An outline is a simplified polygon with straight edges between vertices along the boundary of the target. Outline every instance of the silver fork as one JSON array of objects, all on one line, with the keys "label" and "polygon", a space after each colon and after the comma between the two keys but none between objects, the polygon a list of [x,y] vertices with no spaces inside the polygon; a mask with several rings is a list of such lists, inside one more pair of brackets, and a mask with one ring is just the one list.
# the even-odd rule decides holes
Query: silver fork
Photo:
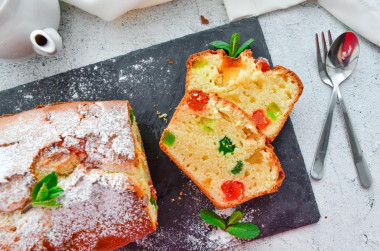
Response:
[{"label": "silver fork", "polygon": [[[369,188],[372,184],[373,180],[365,160],[360,146],[355,133],[354,132],[353,127],[348,115],[347,110],[345,105],[341,93],[338,87],[337,93],[338,99],[344,119],[348,135],[355,166],[357,170],[360,182],[363,187]],[[323,82],[331,87],[333,87],[331,80],[326,72],[325,65],[325,59],[328,51],[323,31],[322,33],[323,58],[321,57],[319,43],[318,34],[315,35],[316,43],[317,61],[319,73],[320,77]],[[318,147],[314,161],[311,171],[311,176],[316,179],[320,179],[323,177],[324,165],[325,155],[326,157],[327,144],[325,145],[318,145]],[[330,30],[328,32],[329,45],[331,46],[332,42]],[[323,165],[314,165],[317,158],[319,158]]]}]

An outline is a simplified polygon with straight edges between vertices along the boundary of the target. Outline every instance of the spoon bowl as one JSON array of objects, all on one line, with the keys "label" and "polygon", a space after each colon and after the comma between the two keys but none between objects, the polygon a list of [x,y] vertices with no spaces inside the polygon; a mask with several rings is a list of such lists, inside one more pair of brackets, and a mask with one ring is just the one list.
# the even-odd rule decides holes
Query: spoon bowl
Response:
[{"label": "spoon bowl", "polygon": [[332,44],[328,53],[326,57],[326,71],[328,75],[331,79],[334,85],[336,84],[338,85],[350,76],[357,64],[359,56],[360,48],[358,39],[356,35],[352,32],[345,32],[338,37]]}]

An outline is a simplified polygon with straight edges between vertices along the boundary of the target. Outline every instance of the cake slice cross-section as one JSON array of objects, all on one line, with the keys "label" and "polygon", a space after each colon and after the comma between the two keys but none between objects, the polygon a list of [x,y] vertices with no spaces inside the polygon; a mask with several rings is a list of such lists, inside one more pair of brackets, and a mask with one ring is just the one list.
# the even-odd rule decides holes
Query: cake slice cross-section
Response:
[{"label": "cake slice cross-section", "polygon": [[256,197],[277,191],[285,177],[279,161],[271,146],[264,135],[258,131],[254,122],[237,106],[213,93],[205,93],[199,90],[191,90],[185,94],[177,108],[168,126],[163,132],[160,142],[160,147],[193,181],[213,203],[219,209],[230,208]]},{"label": "cake slice cross-section", "polygon": [[261,132],[265,134],[270,141],[273,141],[280,131],[295,103],[299,98],[303,90],[303,84],[297,75],[293,72],[283,67],[278,65],[271,69],[267,60],[261,57],[254,59],[250,50],[243,51],[238,58],[234,58],[227,56],[223,50],[214,51],[209,50],[197,53],[189,57],[187,64],[186,91],[197,90],[201,90],[206,93],[213,92],[237,105],[254,121]]}]

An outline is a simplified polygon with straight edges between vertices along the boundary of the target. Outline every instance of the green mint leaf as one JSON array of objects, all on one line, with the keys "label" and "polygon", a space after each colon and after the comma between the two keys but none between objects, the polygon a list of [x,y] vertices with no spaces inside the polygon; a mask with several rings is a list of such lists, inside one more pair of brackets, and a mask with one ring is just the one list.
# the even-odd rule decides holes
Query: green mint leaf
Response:
[{"label": "green mint leaf", "polygon": [[234,211],[229,218],[228,223],[228,225],[232,225],[238,223],[243,217],[244,213],[242,209],[238,209]]},{"label": "green mint leaf", "polygon": [[34,207],[40,206],[47,207],[58,207],[63,205],[58,203],[56,203],[58,202],[54,199],[45,201],[37,202],[33,202],[30,204]]},{"label": "green mint leaf", "polygon": [[46,187],[49,189],[54,187],[57,186],[57,176],[55,172],[53,172],[47,175],[38,182],[33,189],[32,194],[32,200],[35,201],[37,197],[38,192],[39,194],[40,189],[44,183],[46,183]]},{"label": "green mint leaf", "polygon": [[232,34],[230,42],[230,46],[231,50],[229,56],[232,57],[236,57],[234,56],[236,52],[238,49],[238,48],[240,41],[240,35],[237,33],[233,33],[235,34]]},{"label": "green mint leaf", "polygon": [[49,200],[57,197],[61,195],[64,191],[62,188],[58,187],[54,187],[50,189],[49,188],[47,200]]},{"label": "green mint leaf", "polygon": [[46,183],[47,188],[49,189],[54,187],[57,186],[58,182],[58,178],[57,177],[56,172],[53,172],[43,178],[41,181],[45,178],[47,177],[46,181],[43,182]]},{"label": "green mint leaf", "polygon": [[241,172],[243,166],[243,162],[240,160],[238,160],[236,165],[231,171],[232,174],[237,174]]},{"label": "green mint leaf", "polygon": [[48,197],[49,190],[46,185],[46,183],[43,183],[36,197],[36,201],[38,202],[46,200]]},{"label": "green mint leaf", "polygon": [[153,196],[150,196],[150,203],[156,207],[154,208],[157,208],[157,204],[156,201]]},{"label": "green mint leaf", "polygon": [[202,218],[205,222],[209,224],[220,228],[224,230],[226,226],[225,221],[219,216],[214,212],[210,210],[206,209],[202,209],[200,212],[200,214]]},{"label": "green mint leaf", "polygon": [[236,53],[232,56],[236,58],[239,54],[245,50],[251,43],[255,41],[255,40],[251,38],[252,39],[250,39],[244,43],[243,44],[236,52]]},{"label": "green mint leaf", "polygon": [[221,140],[219,142],[219,152],[223,152],[224,154],[224,155],[228,153],[233,153],[236,146],[232,144],[232,141],[226,136]]},{"label": "green mint leaf", "polygon": [[223,49],[225,50],[230,54],[231,49],[229,44],[225,43],[227,42],[219,41],[213,41],[215,42],[211,42],[210,45],[218,49]]},{"label": "green mint leaf", "polygon": [[252,239],[256,238],[259,234],[260,233],[260,229],[255,225],[251,223],[237,223],[233,225],[231,225],[227,228],[227,232],[236,237],[244,239]]},{"label": "green mint leaf", "polygon": [[129,109],[129,115],[131,123],[132,126],[134,122],[134,114],[132,109]]}]

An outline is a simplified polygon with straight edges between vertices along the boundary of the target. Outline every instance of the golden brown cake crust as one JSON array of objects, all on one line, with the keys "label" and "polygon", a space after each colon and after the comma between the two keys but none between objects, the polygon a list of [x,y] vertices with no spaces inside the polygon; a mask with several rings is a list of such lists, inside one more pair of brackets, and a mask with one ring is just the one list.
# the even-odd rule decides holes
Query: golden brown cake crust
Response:
[{"label": "golden brown cake crust", "polygon": [[[252,51],[248,49],[244,51],[240,54],[238,58],[232,58],[227,55],[224,50],[220,49],[215,51],[209,50],[203,51],[192,55],[188,58],[187,65],[187,73],[188,73],[190,72],[193,65],[198,60],[210,55],[218,55],[223,58],[223,63],[222,68],[225,67],[237,66],[241,63],[242,57],[254,58],[253,57]],[[302,82],[296,73],[280,65],[276,65],[270,72],[263,74],[277,74],[285,78],[289,79],[293,82],[298,86],[298,91],[296,96],[293,101],[290,105],[290,109],[284,115],[285,119],[281,120],[281,124],[275,132],[269,136],[267,136],[271,143],[274,140],[281,130],[286,120],[294,106],[295,103],[297,102],[303,91],[304,86],[303,86]],[[186,79],[186,87],[185,85],[186,90],[189,90],[190,82],[190,76],[187,74]],[[254,121],[249,114],[247,115]]]},{"label": "golden brown cake crust", "polygon": [[[304,86],[303,85],[300,79],[297,74],[290,70],[279,65],[275,65],[272,71],[275,72],[279,73],[278,74],[293,80],[298,86],[298,90],[299,90],[295,99],[290,105],[290,109],[289,110],[285,115],[286,118],[288,117],[290,113],[293,108],[295,103],[297,102],[303,91]],[[277,136],[280,132],[283,126],[286,121],[287,120],[285,118],[282,122],[281,126],[278,129],[271,137],[269,137],[270,142],[272,142]]]},{"label": "golden brown cake crust", "polygon": [[[0,250],[7,250],[113,250],[121,247],[156,230],[157,223],[148,210],[149,198],[143,183],[135,178],[136,167],[145,156],[136,146],[137,142],[131,128],[128,101],[115,101],[57,103],[38,106],[32,110],[0,117],[0,199]],[[73,161],[75,167],[63,174],[59,174],[63,170],[47,166],[58,172],[58,186],[62,187],[65,191],[58,199],[64,206],[57,208],[35,207],[21,214],[21,211],[30,200],[30,193],[37,181],[37,170],[46,167],[46,159],[52,163],[67,163],[67,159]],[[78,144],[85,141],[85,158],[79,152]]]},{"label": "golden brown cake crust", "polygon": [[[267,141],[266,146],[266,151],[270,153],[272,156],[271,158],[278,173],[278,179],[276,183],[270,190],[264,191],[260,194],[249,197],[244,197],[240,199],[229,202],[220,202],[213,197],[210,192],[206,189],[202,183],[198,182],[198,180],[189,172],[184,167],[169,151],[163,142],[164,133],[163,132],[159,143],[160,147],[181,170],[193,181],[210,200],[218,209],[222,209],[229,208],[236,206],[254,198],[267,194],[276,192],[281,185],[285,177],[283,170],[279,161],[276,155],[273,150],[273,146]],[[226,106],[232,106],[237,112],[241,113],[241,115],[246,117],[250,120],[247,115],[242,109],[237,106],[232,102],[225,99],[221,98],[215,93],[208,94],[218,100],[218,102],[222,102]],[[183,98],[176,109],[171,122],[175,122],[178,112],[178,108],[184,105],[189,94],[186,92]]]}]

